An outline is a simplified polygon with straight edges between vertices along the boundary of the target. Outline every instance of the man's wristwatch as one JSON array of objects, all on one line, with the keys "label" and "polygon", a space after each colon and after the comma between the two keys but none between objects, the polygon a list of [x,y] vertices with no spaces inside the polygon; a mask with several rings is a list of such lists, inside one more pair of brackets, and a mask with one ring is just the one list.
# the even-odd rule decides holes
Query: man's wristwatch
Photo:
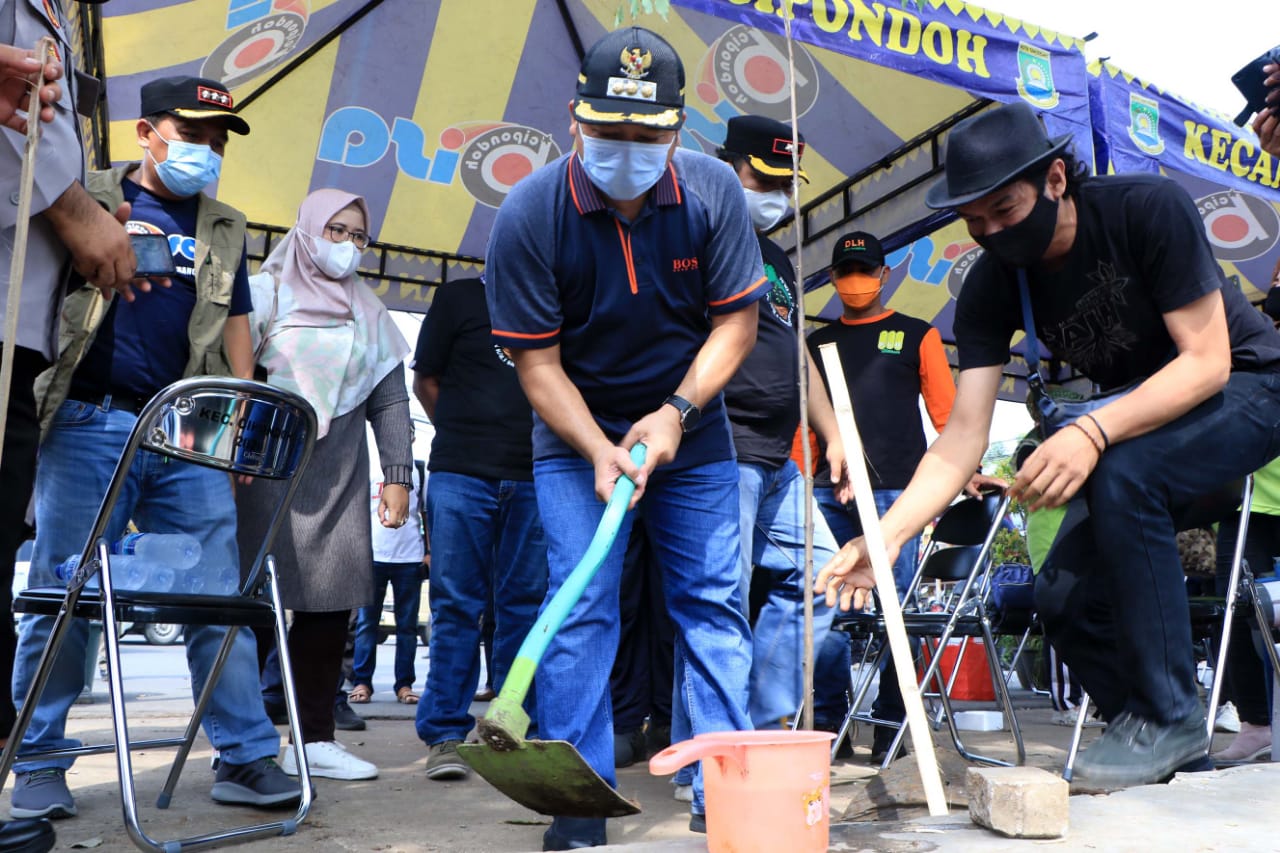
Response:
[{"label": "man's wristwatch", "polygon": [[678,411],[681,425],[682,432],[687,433],[697,425],[701,415],[700,408],[688,400],[677,395],[671,395],[664,401],[664,405],[670,405]]}]

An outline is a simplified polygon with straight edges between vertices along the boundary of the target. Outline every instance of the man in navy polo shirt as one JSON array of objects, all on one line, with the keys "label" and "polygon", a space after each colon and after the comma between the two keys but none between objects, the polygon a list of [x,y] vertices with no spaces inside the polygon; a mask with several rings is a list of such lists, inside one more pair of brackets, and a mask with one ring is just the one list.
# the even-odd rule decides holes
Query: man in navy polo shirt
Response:
[{"label": "man in navy polo shirt", "polygon": [[[495,341],[510,349],[534,413],[534,484],[548,542],[551,596],[586,550],[619,475],[626,474],[637,482],[636,500],[645,500],[644,521],[663,570],[667,603],[677,630],[676,667],[683,672],[694,733],[751,728],[746,706],[751,655],[748,628],[739,604],[737,466],[721,391],[755,343],[759,299],[769,291],[740,184],[727,164],[674,147],[683,116],[684,68],[672,47],[647,29],[627,28],[604,36],[585,55],[572,107],[574,150],[516,185],[497,215],[486,261],[487,293]],[[618,638],[618,586],[630,516],[604,564],[551,643],[537,672],[540,735],[570,741],[604,780],[615,782],[608,680]],[[606,843],[604,819],[556,817],[544,838],[544,849],[561,850]],[[700,775],[695,781],[692,829],[705,825]],[[627,452],[639,441],[649,448],[644,466],[634,467]]]}]

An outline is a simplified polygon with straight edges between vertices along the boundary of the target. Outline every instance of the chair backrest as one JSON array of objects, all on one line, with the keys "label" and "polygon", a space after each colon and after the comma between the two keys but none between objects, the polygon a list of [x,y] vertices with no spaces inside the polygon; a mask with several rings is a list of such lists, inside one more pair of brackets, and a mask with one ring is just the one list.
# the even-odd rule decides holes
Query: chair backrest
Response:
[{"label": "chair backrest", "polygon": [[994,489],[977,498],[964,498],[946,509],[936,524],[908,593],[913,594],[923,579],[958,584],[959,588],[947,593],[946,602],[957,602],[966,600],[981,569],[988,560],[992,544],[1009,502],[1005,489]]},{"label": "chair backrest", "polygon": [[981,548],[976,545],[939,548],[930,552],[921,565],[920,580],[935,580],[945,582],[963,581],[970,574],[981,552]]},{"label": "chair backrest", "polygon": [[299,475],[309,461],[318,433],[314,410],[306,400],[295,394],[260,382],[224,377],[200,376],[174,382],[155,395],[141,411],[122,453],[81,556],[81,567],[73,583],[77,592],[94,570],[95,548],[105,529],[139,448],[194,464],[257,477],[290,481],[271,520],[242,592],[254,590],[260,586],[265,560],[298,485]]},{"label": "chair backrest", "polygon": [[1004,493],[1001,489],[983,493],[980,498],[966,498],[948,507],[936,524],[932,536],[932,541],[942,544],[953,545],[978,546],[984,543],[993,526],[1003,514]]},{"label": "chair backrest", "polygon": [[196,377],[167,386],[146,405],[140,415],[141,447],[164,455],[231,472],[273,479],[288,479],[299,469],[309,438],[316,433],[315,415],[309,404],[296,394],[258,382],[220,377]]}]

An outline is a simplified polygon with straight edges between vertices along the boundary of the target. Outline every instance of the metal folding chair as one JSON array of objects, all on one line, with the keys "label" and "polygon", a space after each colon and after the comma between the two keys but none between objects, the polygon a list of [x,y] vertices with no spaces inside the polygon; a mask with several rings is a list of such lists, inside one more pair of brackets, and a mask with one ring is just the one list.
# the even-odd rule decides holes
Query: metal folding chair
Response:
[{"label": "metal folding chair", "polygon": [[[967,760],[991,764],[1009,763],[967,750],[957,728],[950,695],[960,670],[962,657],[958,655],[950,675],[944,679],[940,671],[944,651],[952,637],[981,638],[994,690],[1017,749],[1019,765],[1025,760],[1025,749],[996,648],[989,605],[989,577],[987,572],[992,544],[1008,508],[1009,498],[1002,489],[974,498],[966,498],[949,507],[938,520],[907,594],[903,617],[908,635],[929,643],[932,656],[920,681],[927,694],[939,702],[935,725],[945,720],[957,751]],[[856,676],[851,674],[852,702],[832,748],[833,752],[856,721],[898,728],[896,735],[881,767],[887,767],[895,757],[906,734],[906,724],[877,718],[860,710],[885,651],[884,645],[874,656],[865,651]],[[854,637],[868,639],[884,635],[883,618],[875,614],[856,614],[839,628]],[[942,585],[945,594],[935,602],[943,609],[926,612],[918,595],[923,583]]]},{"label": "metal folding chair", "polygon": [[[1226,598],[1203,597],[1191,599],[1191,617],[1193,628],[1221,622],[1222,636],[1218,651],[1214,678],[1208,701],[1206,726],[1211,739],[1213,734],[1222,681],[1236,609],[1243,606],[1252,607],[1251,617],[1260,620],[1262,615],[1253,586],[1253,576],[1243,558],[1253,491],[1253,476],[1249,475],[1242,480],[1230,483],[1194,502],[1182,511],[1175,521],[1178,531],[1211,525],[1221,521],[1239,508],[1240,520],[1234,546]],[[1068,783],[1072,779],[1074,763],[1080,748],[1083,730],[1090,708],[1090,698],[1086,692],[1082,697],[1062,776]],[[1265,644],[1270,650],[1273,663],[1280,668],[1273,644]],[[1269,621],[1259,621],[1262,626],[1270,625]]]},{"label": "metal folding chair", "polygon": [[[0,762],[0,785],[6,780],[15,760],[116,753],[122,804],[127,832],[138,848],[169,853],[271,835],[291,835],[310,810],[312,792],[305,750],[297,750],[302,795],[296,812],[291,818],[165,841],[151,838],[140,826],[130,750],[177,747],[177,754],[156,805],[166,809],[235,639],[235,631],[229,629],[184,734],[176,738],[130,740],[121,667],[118,626],[122,621],[230,626],[275,626],[291,732],[295,743],[302,744],[284,617],[270,548],[312,452],[317,431],[314,411],[302,397],[262,383],[228,378],[198,377],[177,382],[159,392],[142,410],[121,455],[82,552],[79,567],[66,587],[30,588],[15,597],[14,611],[57,617]],[[233,595],[201,595],[116,589],[110,548],[103,536],[138,450],[237,474],[290,481],[247,577]],[[103,620],[114,738],[110,743],[19,755],[18,751],[73,618]],[[85,586],[93,576],[100,576],[100,590]]]}]

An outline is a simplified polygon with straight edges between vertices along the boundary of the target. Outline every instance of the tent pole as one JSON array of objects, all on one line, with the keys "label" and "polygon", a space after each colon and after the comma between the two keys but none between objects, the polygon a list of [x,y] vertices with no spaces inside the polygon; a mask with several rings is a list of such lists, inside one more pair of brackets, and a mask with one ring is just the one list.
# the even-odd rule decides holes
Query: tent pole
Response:
[{"label": "tent pole", "polygon": [[[791,310],[796,333],[799,399],[804,491],[803,522],[803,635],[801,729],[812,730],[814,721],[813,689],[814,685],[814,589],[813,538],[814,522],[813,461],[809,438],[808,397],[809,362],[805,336],[804,283],[800,211],[798,174],[800,157],[794,48],[790,13],[783,15],[787,46],[790,112],[792,132],[792,185],[793,233],[795,240],[796,305]],[[839,478],[840,472],[833,472],[833,477]]]}]

